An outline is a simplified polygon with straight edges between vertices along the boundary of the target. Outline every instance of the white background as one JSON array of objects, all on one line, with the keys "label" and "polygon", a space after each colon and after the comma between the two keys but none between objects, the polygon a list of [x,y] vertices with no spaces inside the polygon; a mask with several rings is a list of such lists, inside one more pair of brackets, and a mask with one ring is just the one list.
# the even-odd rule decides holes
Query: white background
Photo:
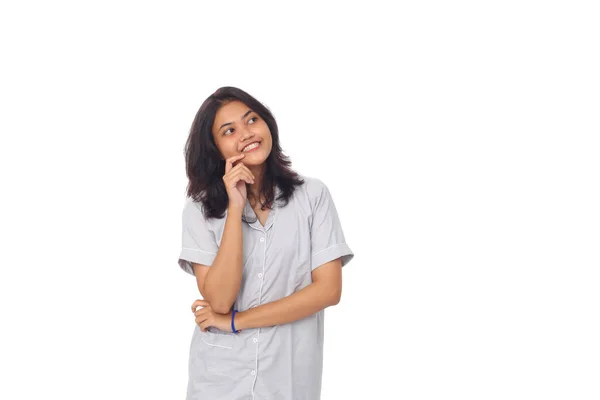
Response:
[{"label": "white background", "polygon": [[354,259],[345,270],[342,303],[327,310],[323,399],[598,399],[600,395],[600,279],[599,14],[590,2],[569,1],[439,2],[271,2],[78,2],[21,2],[0,6],[1,74],[0,165],[1,169],[0,394],[1,399],[184,399],[187,380],[187,359],[194,322],[189,306],[198,296],[195,280],[178,268],[182,209],[186,183],[183,150],[191,122],[202,101],[221,85],[239,86],[269,106],[278,121],[283,148],[298,173],[319,177],[331,188]]}]

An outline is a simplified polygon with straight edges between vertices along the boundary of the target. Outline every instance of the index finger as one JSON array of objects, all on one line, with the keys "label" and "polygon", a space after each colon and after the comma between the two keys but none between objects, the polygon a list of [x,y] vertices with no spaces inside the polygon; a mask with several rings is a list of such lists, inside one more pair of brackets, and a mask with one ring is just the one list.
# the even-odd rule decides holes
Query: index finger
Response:
[{"label": "index finger", "polygon": [[192,312],[195,313],[197,307],[200,306],[204,307],[210,304],[205,300],[203,300],[199,299],[194,301],[191,307]]},{"label": "index finger", "polygon": [[225,173],[228,173],[231,169],[233,166],[233,162],[245,157],[245,155],[243,152],[242,154],[228,158],[226,161],[225,168]]}]

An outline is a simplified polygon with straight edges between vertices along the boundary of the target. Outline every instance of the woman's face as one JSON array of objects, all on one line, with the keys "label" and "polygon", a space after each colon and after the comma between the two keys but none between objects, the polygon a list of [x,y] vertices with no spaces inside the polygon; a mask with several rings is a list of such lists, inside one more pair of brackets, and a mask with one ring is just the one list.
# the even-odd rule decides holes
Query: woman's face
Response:
[{"label": "woman's face", "polygon": [[255,112],[243,103],[236,100],[224,105],[217,111],[213,125],[212,131],[215,143],[223,158],[226,159],[240,154],[245,152],[245,156],[241,161],[248,166],[256,166],[261,164],[266,160],[270,153],[272,148],[272,139],[270,131],[265,121]]}]

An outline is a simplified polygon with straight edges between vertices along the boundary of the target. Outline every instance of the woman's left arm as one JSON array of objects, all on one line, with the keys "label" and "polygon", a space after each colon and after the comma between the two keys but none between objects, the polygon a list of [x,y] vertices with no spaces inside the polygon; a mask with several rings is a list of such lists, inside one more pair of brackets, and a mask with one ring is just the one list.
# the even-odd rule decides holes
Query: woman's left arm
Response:
[{"label": "woman's left arm", "polygon": [[275,326],[288,323],[305,318],[325,308],[339,303],[342,290],[342,267],[340,257],[315,268],[312,272],[312,283],[300,290],[284,298],[249,309],[245,311],[237,312],[234,319],[235,326],[237,330]]}]

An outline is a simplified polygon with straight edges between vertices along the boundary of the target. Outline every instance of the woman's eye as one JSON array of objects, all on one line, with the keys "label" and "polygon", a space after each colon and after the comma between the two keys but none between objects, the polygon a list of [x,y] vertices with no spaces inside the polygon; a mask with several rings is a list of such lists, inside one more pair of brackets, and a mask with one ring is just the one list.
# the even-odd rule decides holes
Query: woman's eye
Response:
[{"label": "woman's eye", "polygon": [[229,129],[228,129],[222,134],[227,135],[227,132],[233,129],[231,128]]},{"label": "woman's eye", "polygon": [[253,120],[257,120],[259,118],[255,117],[252,117],[249,121],[249,122]]}]

